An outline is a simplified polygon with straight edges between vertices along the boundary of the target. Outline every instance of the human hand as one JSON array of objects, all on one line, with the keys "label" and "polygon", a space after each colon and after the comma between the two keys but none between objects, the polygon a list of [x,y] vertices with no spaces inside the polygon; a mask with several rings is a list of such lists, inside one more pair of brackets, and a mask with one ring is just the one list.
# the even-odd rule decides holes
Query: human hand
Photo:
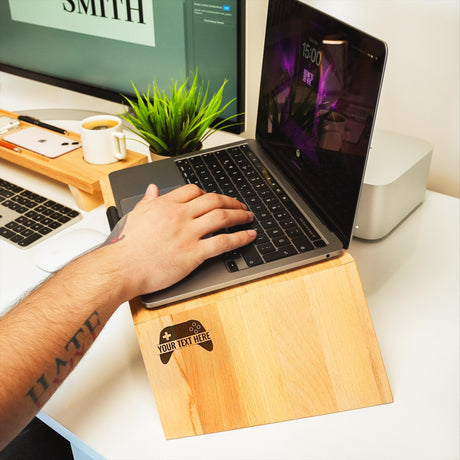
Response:
[{"label": "human hand", "polygon": [[129,214],[118,223],[108,240],[109,246],[116,250],[116,255],[123,272],[122,278],[127,290],[127,298],[163,289],[181,280],[207,259],[248,244],[255,239],[256,234],[255,230],[249,230],[217,235],[205,238],[204,237],[221,229],[251,222],[254,218],[245,205],[232,198],[214,193],[206,193],[194,185],[188,184],[160,197],[158,187],[154,185],[149,186],[144,197]]}]

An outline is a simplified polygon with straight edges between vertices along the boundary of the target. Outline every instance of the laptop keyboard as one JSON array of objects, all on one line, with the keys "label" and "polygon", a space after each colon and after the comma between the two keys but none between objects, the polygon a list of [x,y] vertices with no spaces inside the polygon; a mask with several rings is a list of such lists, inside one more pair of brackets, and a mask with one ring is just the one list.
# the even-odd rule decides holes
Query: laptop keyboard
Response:
[{"label": "laptop keyboard", "polygon": [[212,192],[227,195],[245,203],[254,214],[254,220],[251,224],[232,228],[231,231],[253,228],[257,229],[257,238],[252,244],[226,254],[224,258],[227,269],[232,272],[242,269],[270,262],[325,246],[325,242],[306,218],[300,213],[295,205],[250,149],[248,145],[244,145],[221,150],[175,161],[186,182],[196,184],[207,192]]},{"label": "laptop keyboard", "polygon": [[17,185],[0,178],[0,238],[9,242],[20,248],[29,248],[46,238],[53,235],[81,219],[81,214],[77,211]]}]

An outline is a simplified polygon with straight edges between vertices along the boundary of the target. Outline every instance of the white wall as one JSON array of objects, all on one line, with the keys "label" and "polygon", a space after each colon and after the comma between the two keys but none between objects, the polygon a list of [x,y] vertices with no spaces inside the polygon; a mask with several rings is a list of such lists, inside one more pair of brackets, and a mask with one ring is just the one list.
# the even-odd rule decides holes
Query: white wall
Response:
[{"label": "white wall", "polygon": [[[459,0],[305,0],[304,1],[386,41],[390,49],[376,126],[420,138],[431,142],[434,147],[428,187],[433,190],[459,197]],[[120,106],[98,99],[26,80],[0,72],[0,107],[9,110],[44,108],[78,108],[112,113],[120,111]],[[247,81],[246,90],[248,123],[245,135],[254,135],[266,15],[268,0],[247,0]]]},{"label": "white wall", "polygon": [[[459,197],[459,29],[459,0],[303,0],[307,3],[355,26],[387,42],[389,54],[376,124],[378,128],[395,131],[429,141],[434,147],[428,187],[433,190]],[[268,0],[247,0],[248,27],[247,31],[248,47],[247,57],[248,85],[248,113],[250,117],[249,133],[253,133],[258,89],[258,82],[265,22]]]}]

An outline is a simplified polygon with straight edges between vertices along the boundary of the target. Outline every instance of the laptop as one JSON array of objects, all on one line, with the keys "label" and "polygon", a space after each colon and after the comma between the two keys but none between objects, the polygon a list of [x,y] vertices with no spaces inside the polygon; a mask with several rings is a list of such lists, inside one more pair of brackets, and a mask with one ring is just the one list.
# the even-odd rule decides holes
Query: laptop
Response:
[{"label": "laptop", "polygon": [[143,196],[148,183],[156,183],[162,194],[192,181],[207,191],[227,194],[245,202],[255,215],[253,226],[257,229],[257,238],[254,243],[239,250],[208,260],[180,282],[162,291],[141,296],[146,307],[153,308],[338,256],[349,246],[369,149],[387,54],[385,43],[297,0],[269,0],[255,139],[246,139],[216,148],[170,158],[111,173],[109,177],[118,213],[122,216],[129,212]]}]

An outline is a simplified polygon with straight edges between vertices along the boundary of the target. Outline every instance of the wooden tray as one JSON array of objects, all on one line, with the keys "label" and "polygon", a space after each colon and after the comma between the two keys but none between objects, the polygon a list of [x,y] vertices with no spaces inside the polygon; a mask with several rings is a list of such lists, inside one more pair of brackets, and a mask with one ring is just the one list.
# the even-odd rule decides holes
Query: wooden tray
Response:
[{"label": "wooden tray", "polygon": [[[103,200],[100,183],[101,179],[113,171],[141,164],[147,163],[148,158],[140,153],[128,150],[126,159],[107,165],[93,165],[86,162],[83,158],[83,152],[80,148],[54,159],[50,159],[21,147],[21,153],[0,146],[0,158],[11,162],[39,173],[68,185],[70,190],[74,197],[79,208],[88,211],[102,204]],[[17,114],[0,109],[0,116],[4,115],[17,118]],[[80,141],[80,136],[76,133],[68,132],[67,137]],[[21,129],[35,125],[33,125],[21,121]]]}]

